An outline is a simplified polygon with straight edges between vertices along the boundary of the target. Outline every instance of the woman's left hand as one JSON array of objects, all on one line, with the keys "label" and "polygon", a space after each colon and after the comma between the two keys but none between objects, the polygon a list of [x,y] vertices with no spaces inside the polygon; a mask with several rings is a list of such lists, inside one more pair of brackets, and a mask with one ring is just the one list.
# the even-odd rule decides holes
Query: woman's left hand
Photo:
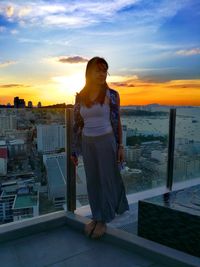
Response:
[{"label": "woman's left hand", "polygon": [[118,163],[120,163],[124,162],[125,157],[124,153],[124,149],[121,147],[119,147],[118,150],[118,158],[117,159]]}]

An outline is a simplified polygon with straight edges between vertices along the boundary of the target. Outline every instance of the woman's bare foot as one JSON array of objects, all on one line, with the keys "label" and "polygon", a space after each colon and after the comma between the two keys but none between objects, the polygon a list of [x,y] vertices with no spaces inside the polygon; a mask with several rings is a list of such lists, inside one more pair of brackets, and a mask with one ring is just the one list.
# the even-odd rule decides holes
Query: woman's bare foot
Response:
[{"label": "woman's bare foot", "polygon": [[86,236],[90,236],[95,228],[95,227],[97,223],[96,221],[92,220],[92,221],[85,225],[85,229],[84,229]]},{"label": "woman's bare foot", "polygon": [[94,230],[91,236],[93,239],[97,239],[103,236],[106,230],[106,224],[102,222],[97,222]]}]

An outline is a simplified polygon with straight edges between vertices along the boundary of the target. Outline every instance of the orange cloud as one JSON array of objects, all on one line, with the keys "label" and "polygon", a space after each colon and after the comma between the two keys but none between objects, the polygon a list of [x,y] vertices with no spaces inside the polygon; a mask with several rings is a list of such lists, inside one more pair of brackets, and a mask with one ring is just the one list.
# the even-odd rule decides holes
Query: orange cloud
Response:
[{"label": "orange cloud", "polygon": [[[116,89],[120,95],[121,105],[145,105],[153,103],[157,103],[163,105],[187,105],[200,106],[200,79],[192,80],[175,80],[164,82],[158,82],[141,80],[136,76],[108,76],[108,83],[110,87]],[[25,99],[26,103],[30,100],[36,105],[40,100],[43,105],[47,105],[57,103],[74,103],[75,95],[76,92],[80,91],[84,84],[84,75],[82,76],[76,71],[72,74],[65,76],[54,77],[54,79],[43,81],[38,81],[33,84],[23,83],[20,81],[16,82],[10,79],[10,83],[0,83],[0,102],[5,104],[9,102],[13,103],[14,96],[18,96]]]},{"label": "orange cloud", "polygon": [[121,105],[144,105],[154,103],[165,105],[189,105],[200,106],[200,80],[176,80],[165,82],[161,82],[159,83],[142,81],[138,79],[134,81],[131,87],[130,84],[131,83],[124,81],[118,84],[116,83],[111,83],[110,86],[117,89],[120,94],[121,101]]},{"label": "orange cloud", "polygon": [[29,85],[17,84],[2,84],[4,85],[0,85],[0,88],[10,88],[23,87],[31,87]]}]

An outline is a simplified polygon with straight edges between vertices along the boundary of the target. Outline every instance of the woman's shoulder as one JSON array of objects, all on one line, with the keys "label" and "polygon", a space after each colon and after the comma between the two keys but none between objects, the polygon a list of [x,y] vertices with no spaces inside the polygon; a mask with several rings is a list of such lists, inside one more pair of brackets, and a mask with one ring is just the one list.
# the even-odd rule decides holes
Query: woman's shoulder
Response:
[{"label": "woman's shoulder", "polygon": [[108,90],[109,92],[114,94],[118,94],[117,90],[114,89],[109,87]]},{"label": "woman's shoulder", "polygon": [[110,98],[114,98],[115,99],[119,98],[119,94],[117,90],[110,88],[108,88],[108,90]]}]

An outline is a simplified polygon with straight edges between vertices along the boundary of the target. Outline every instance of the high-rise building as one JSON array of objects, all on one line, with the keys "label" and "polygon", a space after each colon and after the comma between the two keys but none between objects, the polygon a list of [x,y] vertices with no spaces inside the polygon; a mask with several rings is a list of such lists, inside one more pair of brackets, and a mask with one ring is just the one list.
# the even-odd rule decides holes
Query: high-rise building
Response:
[{"label": "high-rise building", "polygon": [[47,173],[48,189],[48,199],[52,200],[54,204],[55,207],[62,208],[63,204],[65,203],[66,191],[66,183],[65,179],[66,173],[66,168],[65,166],[66,162],[66,158],[65,153],[58,153],[60,154],[43,155],[44,165],[45,163]]},{"label": "high-rise building", "polygon": [[33,106],[32,101],[28,101],[28,108],[33,108]]},{"label": "high-rise building", "polygon": [[[59,154],[55,154],[43,155],[43,161],[45,165],[47,173],[48,189],[48,198],[53,201],[55,207],[60,208],[62,208],[65,203],[66,203],[65,199],[66,195],[66,163],[67,165],[66,158],[66,154],[64,153],[57,153]],[[83,163],[80,157],[79,161],[79,165],[77,166],[76,179],[76,190],[77,200],[84,199],[88,198],[87,197],[87,192],[86,179],[84,167]],[[79,203],[80,205],[80,202],[76,202]]]},{"label": "high-rise building", "polygon": [[41,102],[38,102],[37,107],[39,108],[43,107],[42,106]]},{"label": "high-rise building", "polygon": [[19,97],[15,97],[14,100],[14,108],[25,108],[25,103],[24,99],[19,99]]},{"label": "high-rise building", "polygon": [[3,175],[3,176],[7,174],[7,157],[8,159],[7,148],[5,147],[0,147],[0,176]]},{"label": "high-rise building", "polygon": [[9,140],[8,142],[8,146],[9,156],[14,157],[21,155],[24,155],[25,157],[27,150],[27,143],[25,143],[25,140],[21,139],[16,139],[12,140]]},{"label": "high-rise building", "polygon": [[6,130],[12,130],[17,129],[17,117],[14,115],[0,115],[0,132]]},{"label": "high-rise building", "polygon": [[55,124],[51,125],[37,125],[37,147],[39,152],[46,153],[50,153],[58,151],[63,148],[65,148],[65,127],[64,125],[60,125]]}]

